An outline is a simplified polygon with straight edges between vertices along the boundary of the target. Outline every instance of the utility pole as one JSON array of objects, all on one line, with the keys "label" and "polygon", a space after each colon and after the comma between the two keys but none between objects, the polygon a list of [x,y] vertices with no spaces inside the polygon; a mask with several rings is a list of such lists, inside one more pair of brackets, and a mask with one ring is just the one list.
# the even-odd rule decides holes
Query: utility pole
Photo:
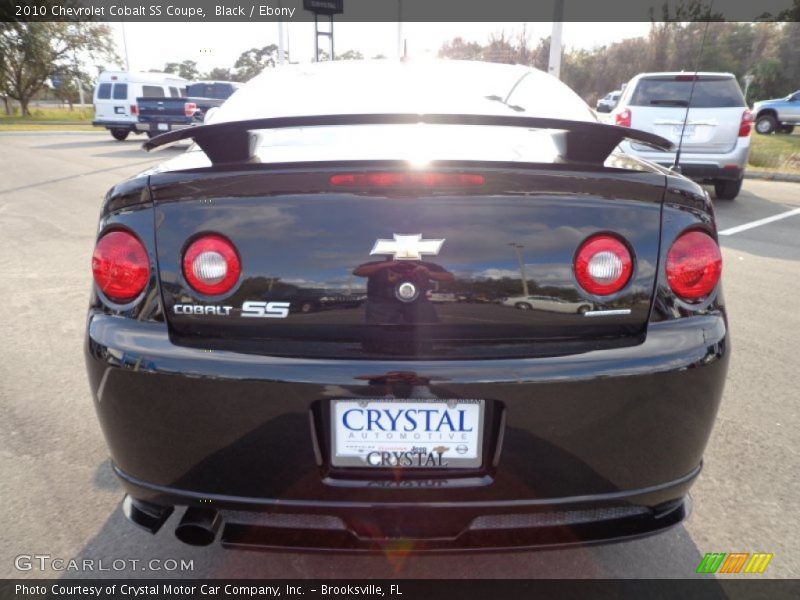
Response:
[{"label": "utility pole", "polygon": [[513,247],[518,260],[520,272],[522,283],[522,292],[525,297],[529,296],[529,292],[527,279],[526,275],[524,262],[522,254],[522,249],[524,249],[524,245],[512,242],[507,244],[512,247]]},{"label": "utility pole", "polygon": [[398,0],[398,10],[397,33],[397,55],[400,60],[404,57],[403,29],[402,12],[402,4],[403,0]]},{"label": "utility pole", "polygon": [[81,77],[81,73],[78,62],[76,53],[73,49],[73,57],[75,73],[75,78],[77,82],[79,95],[79,103],[82,107],[84,104],[84,92]]},{"label": "utility pole", "polygon": [[560,79],[560,71],[562,51],[562,34],[564,7],[564,0],[554,0],[554,20],[552,24],[548,69],[548,73]]},{"label": "utility pole", "polygon": [[122,20],[121,24],[123,40],[124,53],[125,57],[126,71],[130,71],[130,67],[129,63],[128,52],[126,37],[125,24]]}]

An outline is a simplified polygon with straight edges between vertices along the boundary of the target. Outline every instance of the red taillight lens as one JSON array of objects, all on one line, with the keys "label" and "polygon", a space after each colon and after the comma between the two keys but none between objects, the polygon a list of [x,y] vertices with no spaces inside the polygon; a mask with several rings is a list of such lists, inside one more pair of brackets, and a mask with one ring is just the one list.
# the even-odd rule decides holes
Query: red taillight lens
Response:
[{"label": "red taillight lens", "polygon": [[674,293],[685,300],[694,301],[700,300],[710,294],[717,284],[721,276],[722,264],[721,254],[718,246],[711,236],[701,231],[690,231],[683,234],[674,242],[669,251],[666,263],[666,271],[668,282]]},{"label": "red taillight lens", "polygon": [[468,173],[402,172],[374,172],[370,173],[349,173],[337,174],[330,176],[330,183],[335,186],[358,187],[464,187],[479,186],[485,184],[485,179],[483,175]]},{"label": "red taillight lens", "polygon": [[630,252],[625,244],[615,237],[604,234],[589,237],[580,247],[575,257],[574,267],[576,278],[581,287],[590,293],[597,295],[609,295],[621,290],[627,283],[631,276],[633,263]]},{"label": "red taillight lens", "polygon": [[746,137],[750,135],[752,126],[753,118],[752,112],[749,110],[745,110],[743,113],[740,125],[738,136],[741,137]]},{"label": "red taillight lens", "polygon": [[616,125],[621,126],[627,127],[631,127],[632,116],[631,109],[626,108],[616,114],[615,119]]},{"label": "red taillight lens", "polygon": [[219,295],[230,291],[238,280],[241,272],[241,264],[237,253],[233,245],[226,239],[218,235],[206,235],[192,242],[185,252],[183,260],[183,270],[184,276],[192,288],[201,293],[209,295]]},{"label": "red taillight lens", "polygon": [[193,116],[197,109],[197,107],[196,103],[192,102],[188,102],[184,104],[185,113],[185,117],[189,117]]},{"label": "red taillight lens", "polygon": [[134,105],[130,105],[130,114],[133,115],[137,115],[138,113],[138,105],[136,104],[132,104]]},{"label": "red taillight lens", "polygon": [[135,235],[126,231],[116,230],[106,234],[97,242],[92,259],[92,267],[94,279],[98,287],[107,298],[118,303],[126,303],[136,298],[144,289],[149,278],[150,266],[147,251]]}]

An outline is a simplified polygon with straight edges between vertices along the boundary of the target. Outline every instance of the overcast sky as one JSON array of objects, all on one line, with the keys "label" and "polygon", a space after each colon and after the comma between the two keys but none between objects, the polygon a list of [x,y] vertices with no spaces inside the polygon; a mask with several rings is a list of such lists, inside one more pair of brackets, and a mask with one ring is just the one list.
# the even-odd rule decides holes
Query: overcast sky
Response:
[{"label": "overcast sky", "polygon": [[[136,22],[124,24],[130,70],[162,69],[166,62],[196,61],[201,73],[216,67],[231,67],[242,52],[254,47],[259,47],[278,42],[278,23],[155,23]],[[443,42],[459,36],[468,41],[487,42],[490,35],[502,31],[514,35],[525,29],[534,45],[543,37],[550,35],[551,23],[403,23],[403,35],[411,57],[434,56]],[[349,49],[358,50],[367,58],[380,54],[390,57],[397,55],[398,27],[396,23],[359,23],[335,22],[335,52],[340,53]],[[563,42],[566,48],[591,48],[648,33],[650,23],[626,22],[622,23],[563,23]],[[314,57],[314,23],[294,22],[285,24],[287,43],[293,61],[308,62]],[[111,23],[117,42],[120,57],[125,57],[121,23]]]}]

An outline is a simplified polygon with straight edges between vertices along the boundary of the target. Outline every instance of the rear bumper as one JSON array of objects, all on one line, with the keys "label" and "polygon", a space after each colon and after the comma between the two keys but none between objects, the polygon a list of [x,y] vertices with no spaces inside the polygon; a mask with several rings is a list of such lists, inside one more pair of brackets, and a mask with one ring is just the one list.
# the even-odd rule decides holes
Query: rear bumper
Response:
[{"label": "rear bumper", "polygon": [[[520,547],[612,540],[655,532],[680,522],[685,513],[684,498],[697,474],[721,396],[727,364],[727,328],[723,315],[711,315],[651,324],[645,343],[638,346],[548,358],[483,361],[370,361],[290,359],[191,349],[172,345],[164,324],[140,322],[91,312],[88,321],[87,366],[95,404],[117,471],[129,495],[154,504],[215,507],[226,521],[222,542],[228,546],[374,550],[406,540],[416,551]],[[486,428],[483,467],[469,471],[366,473],[329,466],[329,434],[324,407],[331,398],[388,396],[398,397],[486,398],[496,407]],[[410,387],[365,377],[395,371],[413,372],[430,384]]]},{"label": "rear bumper", "polygon": [[99,120],[94,120],[91,124],[95,127],[104,127],[108,129],[121,129],[131,131],[136,131],[136,123],[127,121]]},{"label": "rear bumper", "polygon": [[[742,178],[748,161],[750,146],[750,138],[739,138],[735,146],[730,152],[720,153],[693,153],[682,150],[680,164],[682,173],[689,178],[699,181],[724,180],[737,180]],[[675,153],[637,150],[628,142],[623,142],[622,146],[625,152],[665,167],[674,165]]]},{"label": "rear bumper", "polygon": [[[135,129],[142,132],[163,133],[174,130],[184,129],[202,123],[196,123],[188,122],[184,123],[170,122],[139,122],[135,124]],[[158,126],[166,126],[166,129],[162,128]]]}]

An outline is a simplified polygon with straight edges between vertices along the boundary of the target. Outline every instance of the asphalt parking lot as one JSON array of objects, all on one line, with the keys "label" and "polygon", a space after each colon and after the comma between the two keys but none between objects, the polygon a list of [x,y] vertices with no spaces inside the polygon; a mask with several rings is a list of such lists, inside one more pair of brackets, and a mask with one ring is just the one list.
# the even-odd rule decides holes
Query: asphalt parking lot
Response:
[{"label": "asphalt parking lot", "polygon": [[[181,545],[172,534],[179,515],[175,513],[157,535],[151,536],[129,525],[118,508],[123,494],[110,469],[104,440],[94,414],[82,357],[84,316],[91,280],[90,261],[101,198],[113,184],[179,151],[148,155],[140,150],[141,137],[119,143],[105,133],[0,133],[0,290],[3,338],[0,347],[0,517],[0,577],[144,576],[326,578],[396,577],[501,578],[554,577],[692,577],[705,552],[772,552],[774,556],[763,577],[800,577],[800,522],[797,499],[800,495],[800,408],[797,391],[800,279],[800,213],[722,236],[725,290],[731,323],[733,352],[723,405],[706,455],[704,471],[692,491],[694,510],[685,524],[652,538],[612,545],[551,551],[453,556],[337,556],[291,553],[248,553]],[[800,184],[747,180],[738,200],[717,203],[718,228],[723,232],[800,207]],[[186,572],[128,570],[82,573],[15,569],[15,556],[36,554],[67,559],[192,559],[194,569]]]}]

